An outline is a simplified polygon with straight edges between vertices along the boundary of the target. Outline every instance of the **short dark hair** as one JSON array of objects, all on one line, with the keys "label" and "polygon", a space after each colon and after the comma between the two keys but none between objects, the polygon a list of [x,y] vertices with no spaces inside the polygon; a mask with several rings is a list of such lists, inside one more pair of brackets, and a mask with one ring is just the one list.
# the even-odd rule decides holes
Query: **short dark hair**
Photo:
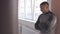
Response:
[{"label": "short dark hair", "polygon": [[49,5],[49,3],[47,2],[43,2],[39,5],[42,6],[46,4]]}]

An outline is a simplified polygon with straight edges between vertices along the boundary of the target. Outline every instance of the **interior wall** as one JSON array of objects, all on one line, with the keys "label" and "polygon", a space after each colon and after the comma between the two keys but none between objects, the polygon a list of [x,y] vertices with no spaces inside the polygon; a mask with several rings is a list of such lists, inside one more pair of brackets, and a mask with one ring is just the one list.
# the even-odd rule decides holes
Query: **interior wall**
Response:
[{"label": "interior wall", "polygon": [[57,17],[57,25],[56,30],[56,34],[60,34],[60,0],[52,0],[52,6],[51,7],[53,12],[54,10],[54,12]]},{"label": "interior wall", "polygon": [[17,8],[16,9],[17,5],[17,0],[0,0],[0,21],[1,19],[0,24],[0,34],[18,34],[18,19]]}]

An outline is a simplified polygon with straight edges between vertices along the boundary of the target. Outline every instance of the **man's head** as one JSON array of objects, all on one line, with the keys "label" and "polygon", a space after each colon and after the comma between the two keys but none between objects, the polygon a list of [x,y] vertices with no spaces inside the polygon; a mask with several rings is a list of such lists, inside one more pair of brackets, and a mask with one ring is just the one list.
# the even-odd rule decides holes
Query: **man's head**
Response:
[{"label": "man's head", "polygon": [[48,2],[42,2],[40,5],[41,11],[45,13],[49,11],[49,6]]}]

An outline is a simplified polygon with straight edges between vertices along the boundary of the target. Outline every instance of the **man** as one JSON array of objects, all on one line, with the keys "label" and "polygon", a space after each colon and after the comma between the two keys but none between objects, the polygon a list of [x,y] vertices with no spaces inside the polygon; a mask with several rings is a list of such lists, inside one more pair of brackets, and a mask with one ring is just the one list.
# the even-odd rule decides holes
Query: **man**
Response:
[{"label": "man", "polygon": [[38,19],[35,24],[35,29],[39,30],[41,33],[42,34],[50,34],[49,31],[49,29],[51,22],[52,21],[54,16],[53,17],[54,14],[49,10],[49,6],[48,2],[42,2],[40,5],[40,6],[42,13],[38,18]]}]

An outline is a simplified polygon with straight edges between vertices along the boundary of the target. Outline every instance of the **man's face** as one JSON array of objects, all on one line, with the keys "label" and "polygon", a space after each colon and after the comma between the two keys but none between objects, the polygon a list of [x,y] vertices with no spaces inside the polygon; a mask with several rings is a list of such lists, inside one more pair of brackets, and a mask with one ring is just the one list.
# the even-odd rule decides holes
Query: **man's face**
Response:
[{"label": "man's face", "polygon": [[46,4],[42,6],[41,7],[41,11],[46,13],[47,11],[48,13],[49,8],[50,7]]}]

